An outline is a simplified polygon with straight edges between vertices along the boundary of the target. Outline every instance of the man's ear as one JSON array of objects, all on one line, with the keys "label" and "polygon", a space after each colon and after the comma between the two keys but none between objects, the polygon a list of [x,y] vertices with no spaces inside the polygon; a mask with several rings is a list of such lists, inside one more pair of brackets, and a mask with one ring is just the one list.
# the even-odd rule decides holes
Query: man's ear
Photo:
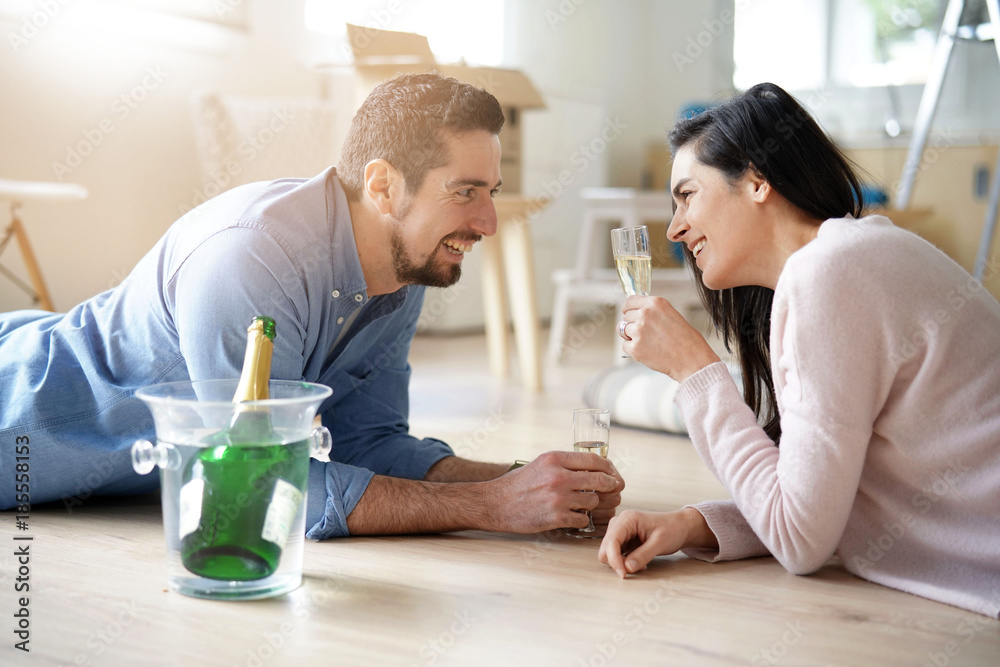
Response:
[{"label": "man's ear", "polygon": [[400,198],[405,189],[402,175],[389,163],[382,159],[375,159],[366,164],[364,172],[364,188],[366,197],[371,201],[378,211],[383,214],[392,214],[394,205],[399,205],[396,200]]},{"label": "man's ear", "polygon": [[765,202],[772,192],[770,184],[751,162],[746,172],[747,184],[750,189],[753,200],[758,203]]}]

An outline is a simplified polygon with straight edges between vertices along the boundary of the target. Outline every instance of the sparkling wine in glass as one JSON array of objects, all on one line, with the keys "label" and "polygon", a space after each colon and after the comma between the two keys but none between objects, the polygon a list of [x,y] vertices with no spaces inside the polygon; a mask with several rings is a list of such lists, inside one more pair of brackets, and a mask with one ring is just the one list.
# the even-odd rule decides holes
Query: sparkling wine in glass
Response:
[{"label": "sparkling wine in glass", "polygon": [[[573,418],[574,430],[574,451],[594,453],[603,458],[607,458],[609,447],[610,417],[609,410],[582,408],[574,410]],[[573,528],[566,530],[569,535],[582,538],[602,538],[605,532],[604,527],[599,528],[594,525],[590,512],[587,510],[588,527],[577,529]]]},{"label": "sparkling wine in glass", "polygon": [[[640,295],[649,295],[651,288],[651,279],[652,275],[651,258],[648,230],[646,226],[611,229],[612,248],[617,271],[625,296]],[[622,354],[623,359],[631,356]]]},{"label": "sparkling wine in glass", "polygon": [[612,248],[618,274],[625,296],[640,295],[648,295],[651,288],[651,255],[647,226],[611,229]]}]

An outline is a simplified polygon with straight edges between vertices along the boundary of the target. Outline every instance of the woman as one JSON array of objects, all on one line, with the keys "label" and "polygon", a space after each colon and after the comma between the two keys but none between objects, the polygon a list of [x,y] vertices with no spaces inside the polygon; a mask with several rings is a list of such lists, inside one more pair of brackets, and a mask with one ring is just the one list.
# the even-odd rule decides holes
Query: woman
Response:
[{"label": "woman", "polygon": [[697,452],[732,495],[733,501],[704,503],[667,513],[624,512],[611,523],[598,556],[621,576],[641,570],[655,556],[683,549],[689,556],[714,562],[770,554],[792,573],[807,574],[821,568],[836,551],[848,570],[868,580],[996,617],[1000,611],[1000,305],[977,281],[933,246],[880,216],[863,217],[859,183],[848,162],[795,99],[773,84],[761,84],[679,125],[669,134],[674,158],[671,183],[675,212],[667,237],[684,244],[707,308],[728,349],[734,347],[744,375],[743,397],[711,346],[667,301],[656,297],[629,297],[619,329],[625,353],[682,383],[677,399]]}]

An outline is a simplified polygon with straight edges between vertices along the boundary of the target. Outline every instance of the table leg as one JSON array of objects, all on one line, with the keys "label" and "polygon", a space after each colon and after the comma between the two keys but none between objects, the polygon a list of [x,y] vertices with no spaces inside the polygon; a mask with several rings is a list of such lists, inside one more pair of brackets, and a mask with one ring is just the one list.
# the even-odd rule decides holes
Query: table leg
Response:
[{"label": "table leg", "polygon": [[500,236],[503,247],[504,271],[512,301],[512,313],[519,360],[524,384],[529,390],[542,391],[542,362],[539,339],[537,294],[534,267],[530,224],[526,218],[518,217],[502,225]]},{"label": "table leg", "polygon": [[483,253],[482,258],[482,283],[485,330],[490,371],[497,376],[504,377],[508,374],[509,360],[507,333],[507,312],[506,295],[504,291],[504,270],[500,240],[495,236],[483,238],[481,245]]}]

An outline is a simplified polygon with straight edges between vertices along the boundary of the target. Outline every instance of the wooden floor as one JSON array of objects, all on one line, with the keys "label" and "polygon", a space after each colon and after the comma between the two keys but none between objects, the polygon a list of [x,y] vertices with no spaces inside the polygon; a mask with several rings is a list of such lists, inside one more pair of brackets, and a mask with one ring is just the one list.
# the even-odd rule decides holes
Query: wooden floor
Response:
[{"label": "wooden floor", "polygon": [[[16,560],[12,555],[13,513],[0,513],[3,530],[0,665],[296,665],[527,665],[532,666],[685,665],[1000,666],[1000,621],[858,580],[833,561],[812,577],[794,577],[769,558],[710,565],[675,555],[657,559],[645,573],[622,581],[596,559],[597,543],[553,534],[518,536],[468,532],[441,536],[357,538],[306,543],[304,585],[292,594],[264,601],[231,603],[191,599],[166,590],[163,533],[156,496],[122,501],[88,501],[69,514],[62,506],[33,510],[30,573],[30,655],[14,650]],[[611,334],[603,331],[583,338],[561,367],[546,369],[546,392],[535,396],[519,390],[516,376],[504,381],[487,374],[483,336],[418,337],[413,349],[412,431],[446,439],[462,456],[499,461],[530,458],[547,449],[570,448],[571,411],[582,404],[581,389],[593,372],[612,361]],[[701,463],[685,438],[613,426],[612,457],[628,483],[622,507],[667,510],[700,500],[726,496]]]}]

